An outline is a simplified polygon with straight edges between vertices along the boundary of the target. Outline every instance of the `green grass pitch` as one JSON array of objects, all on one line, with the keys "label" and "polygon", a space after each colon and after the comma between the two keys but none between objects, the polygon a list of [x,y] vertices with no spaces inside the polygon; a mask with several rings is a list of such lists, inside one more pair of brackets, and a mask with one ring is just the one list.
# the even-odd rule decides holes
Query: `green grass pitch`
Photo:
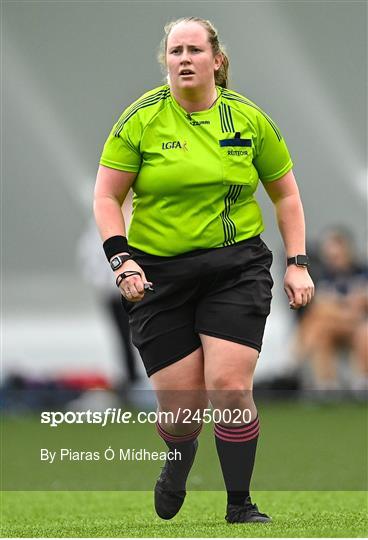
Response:
[{"label": "green grass pitch", "polygon": [[57,448],[62,446],[82,449],[125,446],[145,447],[157,450],[165,447],[152,426],[114,425],[102,429],[98,426],[66,426],[54,429],[41,425],[39,418],[19,415],[4,417],[2,421],[1,460],[1,536],[18,537],[240,537],[368,537],[368,526],[367,475],[367,410],[365,404],[334,404],[323,406],[293,402],[260,402],[258,407],[262,421],[262,435],[259,441],[252,496],[259,509],[273,517],[271,524],[229,525],[224,520],[226,501],[211,425],[207,425],[201,433],[199,451],[188,481],[188,495],[181,511],[172,521],[162,521],[154,512],[152,490],[162,463],[152,462],[124,464],[120,462],[64,463],[53,465],[40,463],[39,447]]},{"label": "green grass pitch", "polygon": [[252,496],[262,510],[267,512],[274,518],[271,524],[229,525],[224,520],[225,498],[222,492],[189,492],[181,512],[171,521],[160,520],[154,512],[151,492],[2,492],[1,530],[2,536],[11,537],[278,537],[366,537],[368,532],[367,511],[367,498],[365,492],[256,492]]}]

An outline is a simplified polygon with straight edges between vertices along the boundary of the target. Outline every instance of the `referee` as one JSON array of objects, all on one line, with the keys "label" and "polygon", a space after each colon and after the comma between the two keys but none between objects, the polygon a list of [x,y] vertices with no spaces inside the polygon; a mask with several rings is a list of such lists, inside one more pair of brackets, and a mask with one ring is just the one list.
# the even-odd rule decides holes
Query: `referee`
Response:
[{"label": "referee", "polygon": [[[193,413],[191,423],[179,413],[175,422],[159,422],[156,429],[171,451],[177,450],[182,459],[167,460],[155,487],[155,509],[162,519],[172,519],[184,502],[186,481],[196,453],[201,425],[199,412],[208,406],[208,399],[217,413],[214,430],[217,451],[227,492],[227,522],[234,523],[271,521],[250,499],[249,488],[254,462],[260,422],[252,395],[253,375],[262,344],[266,319],[270,311],[272,280],[270,270],[272,255],[260,236],[264,228],[260,209],[254,195],[260,180],[275,206],[278,225],[284,242],[287,263],[284,286],[291,308],[296,309],[309,303],[314,292],[305,249],[305,226],[301,200],[292,170],[292,162],[283,137],[272,119],[247,98],[227,88],[229,60],[219,41],[216,29],[208,20],[192,17],[174,21],[165,27],[161,58],[167,71],[168,83],[148,92],[126,109],[113,127],[103,149],[95,190],[94,211],[106,254],[122,294],[123,307],[128,312],[133,342],[137,347],[157,395],[160,410],[176,413],[185,408]],[[128,244],[121,206],[131,187],[133,191],[133,211]]]}]

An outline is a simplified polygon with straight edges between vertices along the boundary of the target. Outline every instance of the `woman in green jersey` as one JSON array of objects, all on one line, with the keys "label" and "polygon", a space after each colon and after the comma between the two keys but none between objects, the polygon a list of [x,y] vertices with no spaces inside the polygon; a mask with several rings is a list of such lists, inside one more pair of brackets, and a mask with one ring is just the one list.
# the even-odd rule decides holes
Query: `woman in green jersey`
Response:
[{"label": "woman in green jersey", "polygon": [[[210,399],[212,416],[216,446],[227,492],[226,520],[231,523],[270,521],[251,501],[249,489],[259,431],[259,419],[252,395],[253,375],[261,348],[266,319],[270,311],[272,280],[270,269],[273,256],[259,235],[264,229],[260,208],[254,196],[259,180],[275,206],[277,221],[285,248],[286,267],[284,286],[291,308],[297,309],[309,303],[314,292],[305,251],[305,226],[302,206],[287,147],[276,123],[254,103],[241,94],[228,89],[228,59],[219,41],[217,32],[209,21],[191,17],[173,22],[165,27],[162,55],[169,83],[149,91],[127,108],[114,126],[104,146],[96,183],[94,208],[105,251],[121,291],[123,308],[128,311],[133,341],[138,348],[159,401],[159,411],[172,412],[172,417],[159,417],[157,429],[174,456],[180,454],[180,459],[168,459],[155,486],[155,507],[159,516],[167,520],[176,515],[184,501],[186,481],[196,453],[202,417]],[[133,217],[127,237],[121,206],[131,188],[133,192]]]}]

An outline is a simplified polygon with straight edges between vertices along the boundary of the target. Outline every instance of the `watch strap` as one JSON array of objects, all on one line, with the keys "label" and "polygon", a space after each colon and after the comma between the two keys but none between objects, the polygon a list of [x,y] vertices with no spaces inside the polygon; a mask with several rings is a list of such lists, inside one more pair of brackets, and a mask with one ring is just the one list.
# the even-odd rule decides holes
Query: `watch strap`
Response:
[{"label": "watch strap", "polygon": [[121,255],[117,255],[111,258],[110,263],[110,265],[113,271],[117,270],[128,260],[132,259],[132,258],[131,254],[126,253]]},{"label": "watch strap", "polygon": [[300,267],[308,267],[309,265],[309,260],[307,255],[296,255],[296,256],[288,258],[287,259],[287,266],[293,265],[293,264]]}]

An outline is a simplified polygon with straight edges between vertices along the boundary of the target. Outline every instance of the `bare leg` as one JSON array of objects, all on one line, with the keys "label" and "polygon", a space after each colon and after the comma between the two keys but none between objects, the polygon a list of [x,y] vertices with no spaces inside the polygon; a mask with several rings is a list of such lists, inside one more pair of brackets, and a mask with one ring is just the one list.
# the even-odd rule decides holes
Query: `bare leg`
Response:
[{"label": "bare leg", "polygon": [[[172,454],[180,456],[173,461],[168,457],[155,486],[155,508],[158,515],[164,519],[170,519],[175,516],[183,504],[186,494],[186,481],[194,460],[198,444],[197,439],[201,425],[200,421],[191,421],[191,414],[197,410],[206,407],[208,399],[205,388],[203,366],[203,355],[202,346],[195,351],[181,360],[155,373],[151,378],[159,403],[159,413],[169,413],[173,416],[160,417],[157,426],[160,435],[165,441]],[[184,409],[190,412],[183,414],[177,414]],[[185,422],[189,415],[189,423]]]},{"label": "bare leg", "polygon": [[[204,370],[203,351],[201,346],[194,352],[182,359],[157,372],[151,376],[151,380],[156,393],[159,405],[159,411],[172,412],[172,417],[176,420],[178,411],[186,409],[190,409],[193,413],[206,407],[208,402],[204,378]],[[198,422],[189,423],[186,421],[189,415],[186,413],[178,415],[178,422],[172,421],[169,415],[160,422],[161,426],[169,433],[176,435],[185,435],[194,431],[198,426]]]},{"label": "bare leg", "polygon": [[336,367],[337,354],[342,342],[351,343],[352,336],[352,332],[355,322],[355,317],[340,305],[340,303],[325,300],[317,302],[312,306],[308,318],[305,322],[303,329],[304,345],[308,353],[311,364],[316,386],[318,388],[335,388],[339,386]]},{"label": "bare leg", "polygon": [[250,347],[223,339],[200,334],[204,353],[206,387],[212,404],[217,413],[222,413],[222,418],[217,417],[215,424],[215,442],[227,491],[227,511],[226,520],[231,523],[252,521],[265,522],[270,521],[269,517],[259,512],[257,507],[252,504],[249,493],[249,489],[254,463],[259,430],[259,421],[256,408],[253,399],[253,376],[258,356],[258,351]]}]

